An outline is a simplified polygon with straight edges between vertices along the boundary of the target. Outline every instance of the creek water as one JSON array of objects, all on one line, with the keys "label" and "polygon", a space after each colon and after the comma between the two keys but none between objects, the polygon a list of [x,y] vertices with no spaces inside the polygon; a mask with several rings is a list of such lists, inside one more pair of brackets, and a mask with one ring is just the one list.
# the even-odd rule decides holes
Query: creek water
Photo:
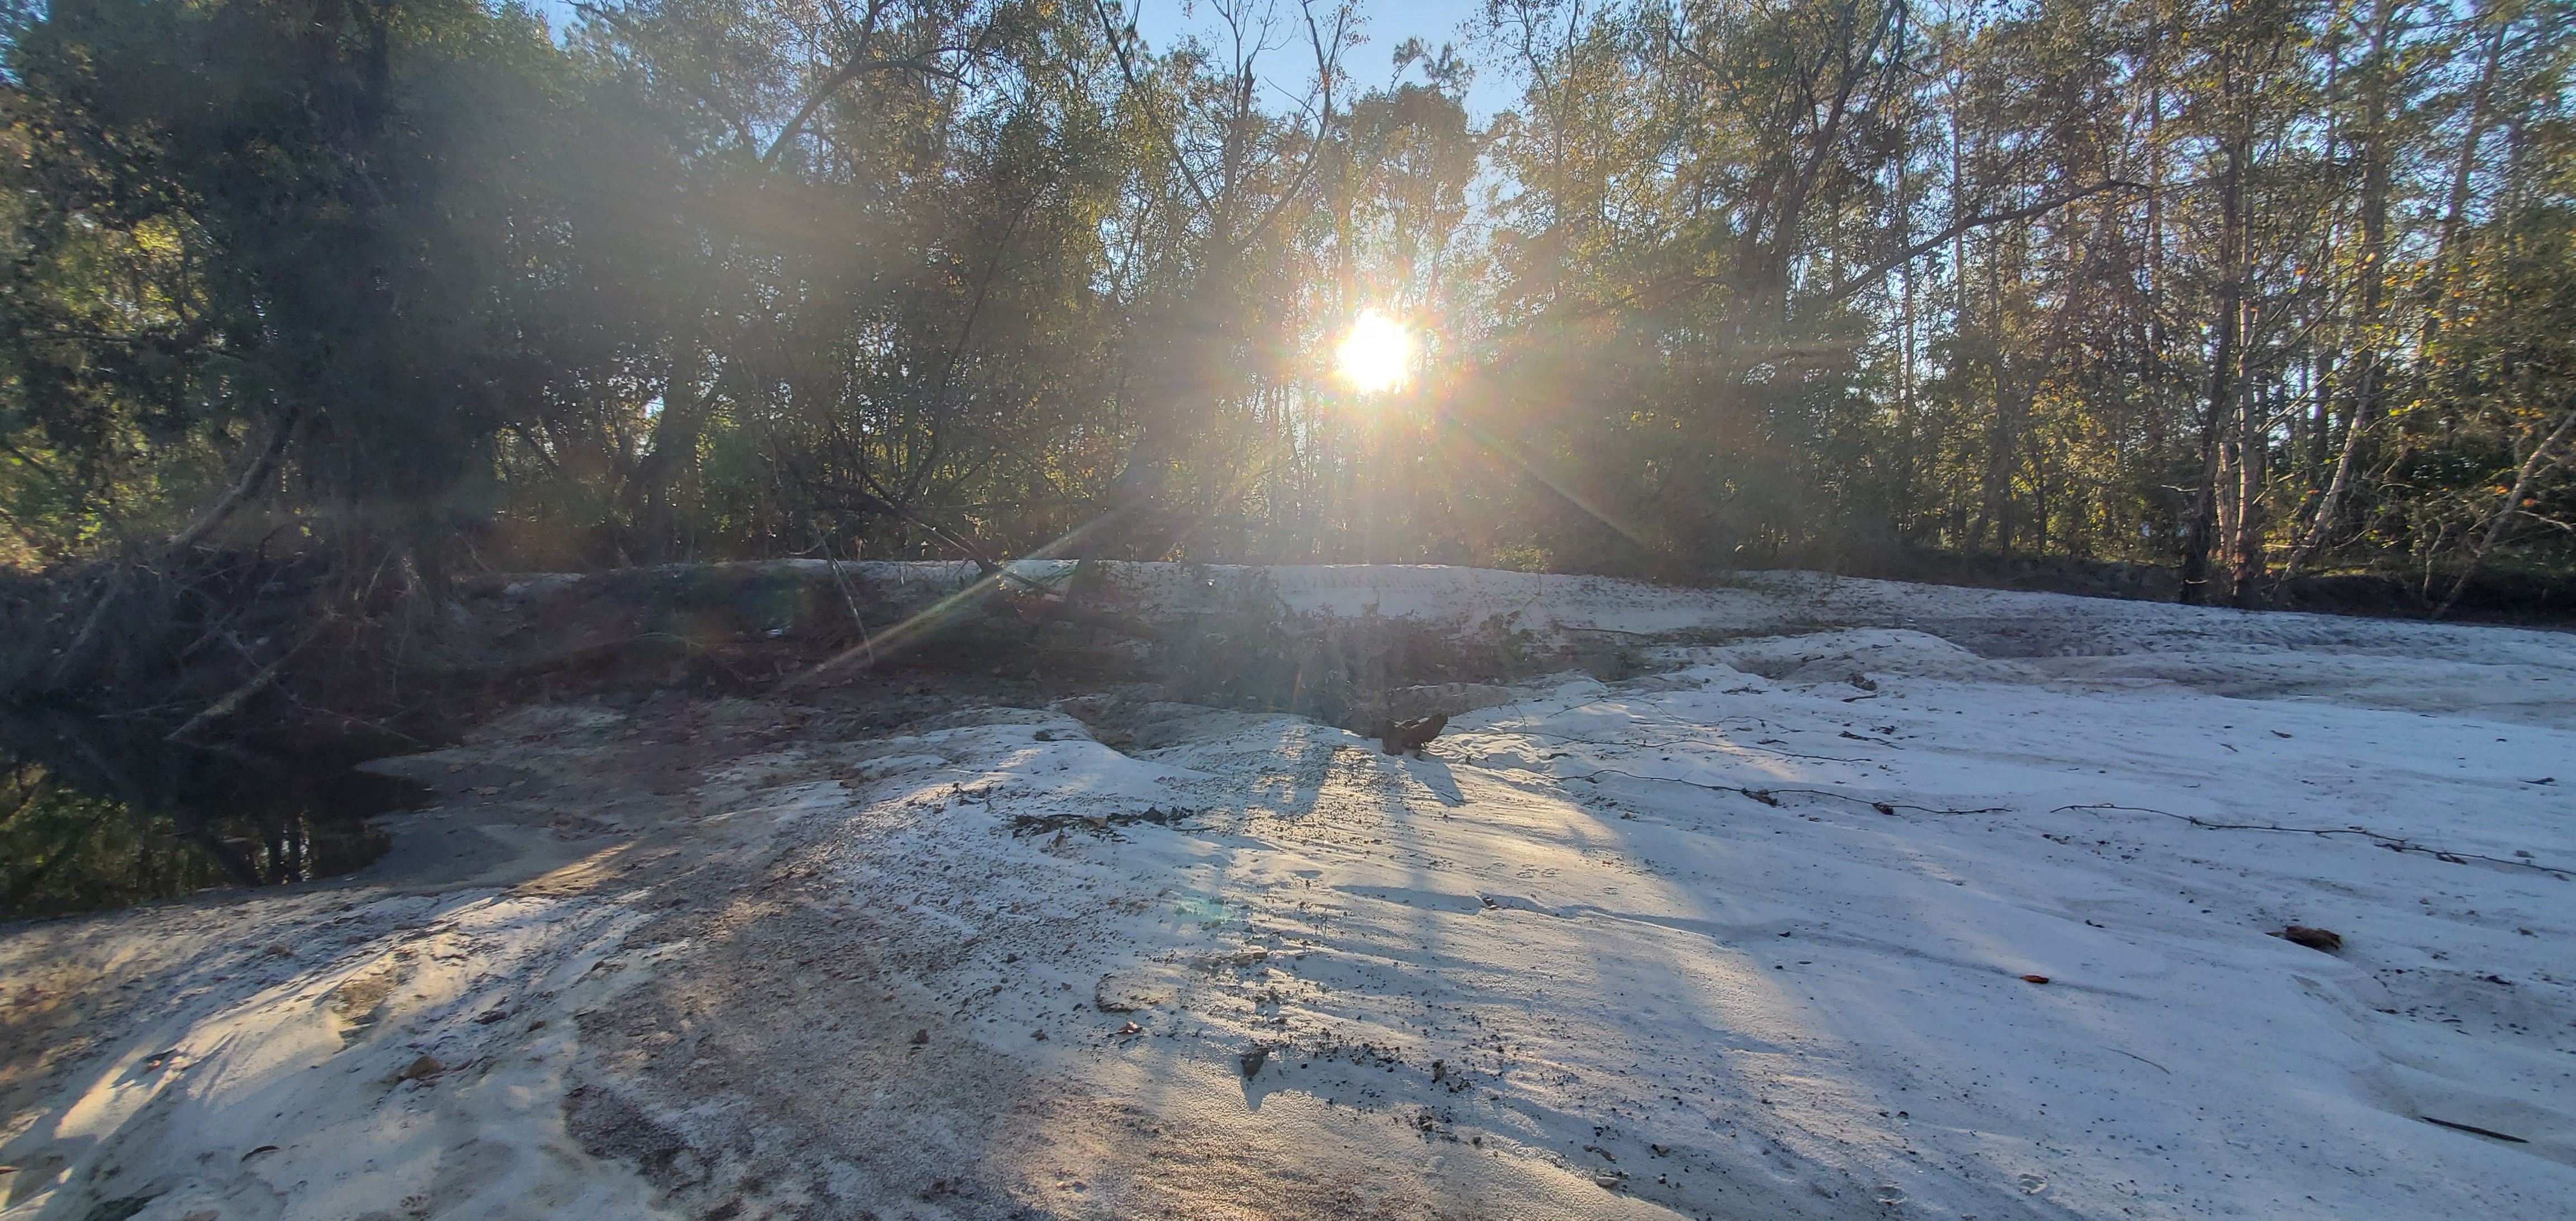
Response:
[{"label": "creek water", "polygon": [[411,782],[354,770],[355,758],[287,755],[238,746],[216,749],[169,743],[169,727],[150,720],[94,717],[41,709],[0,711],[0,920],[108,909],[223,886],[254,887],[306,882],[363,869],[390,848],[390,837],[369,821],[376,815],[420,804],[426,791]]}]

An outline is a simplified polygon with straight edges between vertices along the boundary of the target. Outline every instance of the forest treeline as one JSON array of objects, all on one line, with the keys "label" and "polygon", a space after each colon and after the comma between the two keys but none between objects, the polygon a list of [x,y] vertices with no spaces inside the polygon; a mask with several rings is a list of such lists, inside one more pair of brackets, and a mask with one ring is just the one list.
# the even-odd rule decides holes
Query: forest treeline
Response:
[{"label": "forest treeline", "polygon": [[[1364,13],[1318,0],[1201,0],[1206,36],[1150,46],[1107,0],[603,0],[554,14],[464,0],[13,0],[5,29],[0,216],[0,515],[20,567],[190,547],[338,558],[433,590],[462,572],[781,556],[1439,562],[1696,578],[1723,569],[1925,552],[2172,565],[2185,599],[2260,605],[2286,577],[2337,571],[2397,577],[2443,608],[2480,573],[2565,578],[2576,549],[2576,153],[2566,0],[1497,1],[1458,47],[1370,43]],[[1405,320],[1422,336],[1412,384],[1364,395],[1335,378],[1335,339],[1364,308]],[[1478,72],[1524,83],[1516,106],[1480,120],[1460,100]]]}]

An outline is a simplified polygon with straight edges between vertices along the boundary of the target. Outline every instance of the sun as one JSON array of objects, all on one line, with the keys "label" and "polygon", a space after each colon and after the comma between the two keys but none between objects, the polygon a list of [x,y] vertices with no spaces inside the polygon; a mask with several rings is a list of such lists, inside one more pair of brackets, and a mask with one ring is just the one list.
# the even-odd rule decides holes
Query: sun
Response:
[{"label": "sun", "polygon": [[1369,309],[1360,312],[1337,352],[1339,373],[1352,387],[1366,394],[1396,389],[1406,381],[1410,371],[1413,344],[1410,332],[1400,323]]}]

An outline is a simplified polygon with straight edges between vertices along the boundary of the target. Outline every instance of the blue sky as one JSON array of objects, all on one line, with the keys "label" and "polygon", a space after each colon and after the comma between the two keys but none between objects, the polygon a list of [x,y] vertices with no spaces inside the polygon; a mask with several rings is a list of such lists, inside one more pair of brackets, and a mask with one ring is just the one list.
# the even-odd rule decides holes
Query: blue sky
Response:
[{"label": "blue sky", "polygon": [[[1409,37],[1418,37],[1434,48],[1447,41],[1467,50],[1463,25],[1481,14],[1485,0],[1358,0],[1366,42],[1345,56],[1346,70],[1361,88],[1385,86],[1390,74],[1392,50]],[[1190,33],[1212,31],[1217,25],[1203,0],[1126,0],[1125,5],[1150,47],[1162,51]],[[1517,81],[1494,65],[1485,65],[1466,98],[1470,110],[1482,119],[1518,101]],[[1275,107],[1287,104],[1284,91],[1302,91],[1309,54],[1302,43],[1265,54],[1264,63],[1279,74],[1269,102]],[[575,18],[568,0],[530,0],[560,31]],[[1297,0],[1273,0],[1283,34],[1298,20]],[[1331,0],[1316,0],[1319,8]]]},{"label": "blue sky", "polygon": [[[1383,86],[1389,80],[1392,51],[1409,37],[1418,37],[1431,47],[1454,42],[1467,53],[1469,39],[1462,26],[1482,15],[1484,0],[1359,0],[1358,7],[1366,42],[1346,55],[1345,66],[1355,83],[1364,88]],[[1126,0],[1126,9],[1151,48],[1161,51],[1192,31],[1206,33],[1219,27],[1203,1],[1195,5],[1188,0]],[[1517,82],[1492,64],[1484,65],[1467,97],[1469,110],[1485,118],[1517,101]],[[1302,90],[1305,72],[1311,68],[1310,53],[1302,42],[1267,54],[1264,59],[1278,74],[1271,104],[1285,104],[1281,92]],[[1273,0],[1283,33],[1300,20],[1296,0]],[[1316,0],[1319,10],[1330,0]],[[1486,58],[1470,52],[1469,59]]]}]

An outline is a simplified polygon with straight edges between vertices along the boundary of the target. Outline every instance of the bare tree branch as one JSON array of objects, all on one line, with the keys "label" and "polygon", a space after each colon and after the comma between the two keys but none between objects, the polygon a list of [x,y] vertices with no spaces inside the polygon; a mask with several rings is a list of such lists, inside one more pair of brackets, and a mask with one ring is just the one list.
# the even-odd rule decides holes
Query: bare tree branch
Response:
[{"label": "bare tree branch", "polygon": [[1957,221],[1929,237],[1828,288],[1821,296],[1827,302],[1839,301],[1861,291],[1899,267],[1935,251],[1965,233],[1990,226],[2044,215],[2082,200],[2111,191],[2144,189],[2141,185],[2113,178],[2017,208],[1979,213]]},{"label": "bare tree branch", "polygon": [[878,72],[912,72],[953,81],[963,80],[963,73],[938,62],[938,57],[953,54],[971,54],[975,47],[947,45],[927,49],[915,55],[901,58],[872,58],[845,65],[825,80],[788,120],[762,157],[763,162],[774,163],[785,149],[800,135],[804,126],[834,94],[866,75]]}]

